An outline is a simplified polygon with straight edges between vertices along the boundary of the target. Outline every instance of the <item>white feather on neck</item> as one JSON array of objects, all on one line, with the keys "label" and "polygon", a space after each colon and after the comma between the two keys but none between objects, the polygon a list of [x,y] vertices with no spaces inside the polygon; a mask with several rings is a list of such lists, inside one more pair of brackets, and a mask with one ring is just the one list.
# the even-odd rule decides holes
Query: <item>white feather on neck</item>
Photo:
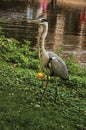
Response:
[{"label": "white feather on neck", "polygon": [[40,38],[40,46],[39,53],[40,61],[44,67],[47,63],[49,58],[49,57],[46,50],[45,49],[45,45],[44,47],[45,41],[45,39],[47,35],[48,31],[48,23],[46,22],[44,23],[43,24],[43,31]]}]

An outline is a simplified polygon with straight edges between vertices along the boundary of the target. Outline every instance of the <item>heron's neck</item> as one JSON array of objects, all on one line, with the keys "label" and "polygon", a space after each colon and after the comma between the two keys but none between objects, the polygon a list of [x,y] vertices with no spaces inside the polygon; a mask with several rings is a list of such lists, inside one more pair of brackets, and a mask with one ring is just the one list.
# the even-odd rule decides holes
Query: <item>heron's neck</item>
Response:
[{"label": "heron's neck", "polygon": [[45,27],[44,25],[43,31],[40,38],[40,48],[41,50],[45,50],[45,45],[44,47],[46,37],[48,32],[48,25],[47,23]]},{"label": "heron's neck", "polygon": [[45,49],[44,45],[46,36],[47,36],[48,29],[48,25],[47,22],[44,26],[43,31],[40,38],[40,43],[39,52],[39,56],[40,62],[42,66],[43,68],[43,66],[47,66],[48,60],[49,60],[49,56],[46,50]]}]

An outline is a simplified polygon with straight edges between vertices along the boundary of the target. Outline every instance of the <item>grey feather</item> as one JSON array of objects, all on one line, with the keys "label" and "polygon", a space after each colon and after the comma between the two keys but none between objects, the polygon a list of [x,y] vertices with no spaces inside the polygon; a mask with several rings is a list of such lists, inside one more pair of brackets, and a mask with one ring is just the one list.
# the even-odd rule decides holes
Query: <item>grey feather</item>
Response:
[{"label": "grey feather", "polygon": [[[50,71],[50,75],[52,76],[56,76],[60,77],[64,79],[68,79],[68,72],[67,67],[64,61],[63,61],[61,57],[60,57],[54,53],[50,51],[47,51],[48,55],[49,55],[49,59],[51,59],[49,63],[47,63],[52,65],[50,66],[49,64],[50,68],[49,67]],[[52,69],[51,70],[51,68],[52,68]]]}]

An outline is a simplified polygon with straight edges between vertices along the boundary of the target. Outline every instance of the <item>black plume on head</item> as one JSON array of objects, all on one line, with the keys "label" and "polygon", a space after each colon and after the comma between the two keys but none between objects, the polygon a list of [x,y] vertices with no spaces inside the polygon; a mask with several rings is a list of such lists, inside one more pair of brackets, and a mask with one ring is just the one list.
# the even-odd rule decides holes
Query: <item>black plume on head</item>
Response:
[{"label": "black plume on head", "polygon": [[47,19],[43,18],[42,17],[41,22],[48,22]]}]

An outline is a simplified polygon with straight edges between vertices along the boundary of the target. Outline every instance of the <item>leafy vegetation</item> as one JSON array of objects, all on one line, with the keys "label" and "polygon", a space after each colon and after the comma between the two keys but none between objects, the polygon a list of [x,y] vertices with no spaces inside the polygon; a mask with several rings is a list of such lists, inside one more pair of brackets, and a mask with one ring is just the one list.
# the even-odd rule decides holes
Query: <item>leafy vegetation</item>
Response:
[{"label": "leafy vegetation", "polygon": [[48,89],[47,89],[42,101],[40,103],[40,100],[45,84],[46,77],[42,79],[38,79],[37,74],[37,73],[42,71],[41,70],[39,65],[38,54],[38,50],[33,51],[30,47],[30,43],[26,41],[22,43],[19,42],[14,39],[10,38],[10,39],[6,38],[3,36],[4,37],[0,37],[0,129],[3,130],[85,130],[86,128],[86,98],[85,100],[86,94],[85,88],[86,86],[86,69],[82,70],[80,66],[76,63],[76,62],[72,55],[68,58],[66,62],[68,66],[69,72],[69,80],[65,81],[61,80],[63,79],[58,79],[58,93],[56,103],[54,103],[55,89],[56,84],[55,82],[55,78],[51,77],[50,80]]}]

